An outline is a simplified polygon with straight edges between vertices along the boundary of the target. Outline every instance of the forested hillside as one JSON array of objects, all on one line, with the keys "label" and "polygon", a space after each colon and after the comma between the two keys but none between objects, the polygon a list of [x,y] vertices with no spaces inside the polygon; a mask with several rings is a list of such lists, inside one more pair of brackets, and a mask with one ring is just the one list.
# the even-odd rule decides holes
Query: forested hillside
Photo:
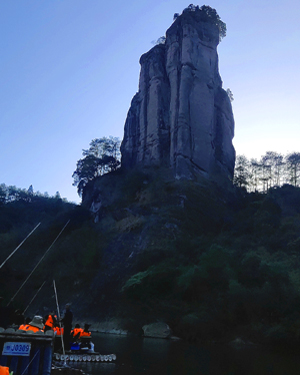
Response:
[{"label": "forested hillside", "polygon": [[[145,172],[135,171],[125,174],[120,170],[99,177],[91,182],[86,192],[86,199],[82,206],[76,206],[55,198],[33,196],[2,202],[0,209],[1,225],[0,241],[2,262],[40,221],[40,226],[0,270],[1,292],[7,304],[17,291],[68,221],[69,223],[47,255],[11,303],[12,308],[25,308],[45,280],[45,284],[28,309],[28,314],[41,313],[55,306],[52,282],[56,280],[60,304],[71,302],[76,317],[96,322],[116,317],[122,320],[125,329],[138,333],[143,324],[159,320],[168,323],[175,334],[187,339],[222,339],[240,336],[254,340],[287,340],[298,341],[300,332],[300,239],[300,188],[289,185],[269,189],[267,193],[248,193],[243,189],[235,188],[228,192],[209,182],[173,181],[164,170],[149,170]],[[96,196],[102,199],[97,213],[91,213],[86,209]]]},{"label": "forested hillside", "polygon": [[[64,252],[59,252],[63,239],[79,230],[83,230],[84,225],[90,217],[89,213],[81,207],[61,199],[58,193],[53,197],[33,192],[32,187],[27,190],[1,184],[0,218],[0,264],[3,264],[0,273],[1,295],[4,299],[4,304],[8,304],[11,309],[17,308],[25,309],[36,292],[44,281],[49,281],[41,291],[37,298],[36,305],[42,307],[43,296],[52,296],[53,289],[49,291],[49,282],[59,275],[53,271],[63,267],[65,257],[72,258],[79,255],[73,255],[66,247]],[[19,289],[37,265],[38,266],[21,289]],[[14,250],[25,240],[22,246],[11,256]],[[61,272],[59,278],[63,277],[63,272]],[[64,231],[59,235],[66,224]],[[31,232],[33,233],[27,238]]]}]

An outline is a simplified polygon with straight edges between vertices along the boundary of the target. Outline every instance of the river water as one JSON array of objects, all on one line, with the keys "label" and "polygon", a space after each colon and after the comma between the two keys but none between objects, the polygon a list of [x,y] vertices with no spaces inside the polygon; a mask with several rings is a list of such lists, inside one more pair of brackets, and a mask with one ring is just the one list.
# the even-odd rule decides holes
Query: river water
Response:
[{"label": "river water", "polygon": [[115,362],[73,362],[68,365],[74,368],[81,369],[84,373],[92,375],[110,374],[125,375],[230,375],[300,375],[300,354],[286,350],[274,350],[255,345],[239,347],[233,347],[229,345],[212,345],[208,346],[194,345],[179,341],[146,338],[127,336],[107,335],[93,332],[93,341],[95,345],[95,350],[103,354],[116,354],[117,358]]}]

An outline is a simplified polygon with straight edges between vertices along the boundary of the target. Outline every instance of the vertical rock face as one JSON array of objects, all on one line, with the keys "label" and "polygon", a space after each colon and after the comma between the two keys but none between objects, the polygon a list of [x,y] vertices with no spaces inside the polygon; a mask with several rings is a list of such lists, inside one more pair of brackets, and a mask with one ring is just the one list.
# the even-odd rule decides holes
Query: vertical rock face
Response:
[{"label": "vertical rock face", "polygon": [[173,169],[175,177],[193,179],[199,174],[217,180],[231,179],[233,175],[235,159],[235,151],[232,144],[234,133],[234,120],[230,101],[227,94],[222,88],[222,82],[218,69],[218,61],[217,46],[219,42],[219,29],[215,24],[198,20],[196,12],[187,12],[178,17],[167,31],[165,44],[157,45],[140,57],[141,68],[138,93],[134,96],[126,119],[123,142],[121,146],[122,158],[122,166],[126,168],[162,165]]}]

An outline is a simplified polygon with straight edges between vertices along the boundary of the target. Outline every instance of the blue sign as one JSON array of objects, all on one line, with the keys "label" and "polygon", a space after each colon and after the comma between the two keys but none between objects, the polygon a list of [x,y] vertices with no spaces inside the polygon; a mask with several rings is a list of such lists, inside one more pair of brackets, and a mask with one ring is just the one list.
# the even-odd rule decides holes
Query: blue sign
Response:
[{"label": "blue sign", "polygon": [[31,343],[23,342],[5,342],[3,348],[2,355],[11,356],[29,356],[30,354],[31,347]]}]

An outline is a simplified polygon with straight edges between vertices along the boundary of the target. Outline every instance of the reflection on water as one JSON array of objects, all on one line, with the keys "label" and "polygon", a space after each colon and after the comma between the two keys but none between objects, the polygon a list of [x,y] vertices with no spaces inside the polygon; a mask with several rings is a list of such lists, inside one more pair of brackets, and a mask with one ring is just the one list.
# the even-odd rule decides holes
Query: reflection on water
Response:
[{"label": "reflection on water", "polygon": [[116,372],[115,373],[116,364],[114,363],[91,362],[86,362],[82,363],[77,362],[75,363],[69,363],[70,367],[78,369],[80,369],[86,374],[115,374]]},{"label": "reflection on water", "polygon": [[282,352],[275,352],[269,349],[253,346],[235,348],[225,345],[197,346],[178,341],[133,337],[99,334],[93,334],[93,340],[96,350],[103,354],[116,354],[117,359],[114,363],[108,362],[73,362],[71,367],[81,369],[87,374],[96,375],[106,374],[127,375],[200,375],[300,375],[300,360],[298,353]]}]

